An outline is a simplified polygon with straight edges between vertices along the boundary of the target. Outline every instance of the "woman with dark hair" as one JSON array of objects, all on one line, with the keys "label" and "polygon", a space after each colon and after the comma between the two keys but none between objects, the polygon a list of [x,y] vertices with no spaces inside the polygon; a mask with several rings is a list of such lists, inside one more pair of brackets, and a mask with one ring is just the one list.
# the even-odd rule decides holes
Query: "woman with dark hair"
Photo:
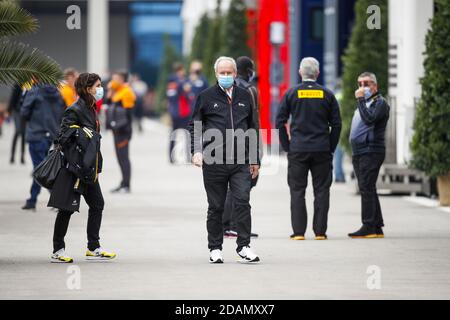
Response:
[{"label": "woman with dark hair", "polygon": [[[102,249],[99,242],[99,234],[102,218],[102,213],[104,206],[104,201],[98,179],[98,175],[101,171],[102,160],[99,146],[96,158],[95,178],[93,183],[84,183],[77,179],[74,173],[70,171],[67,167],[61,168],[54,186],[52,190],[48,206],[57,208],[59,209],[55,223],[53,239],[53,245],[54,249],[51,258],[51,262],[66,263],[74,262],[72,258],[66,255],[64,239],[69,225],[70,218],[74,211],[78,211],[79,205],[79,201],[71,195],[75,194],[73,190],[81,190],[79,192],[84,198],[89,207],[89,211],[87,227],[87,233],[88,243],[86,255],[88,260],[109,260],[115,258],[116,254]],[[96,112],[96,101],[102,99],[103,95],[103,90],[100,77],[96,74],[92,73],[81,73],[75,83],[75,87],[79,98],[74,104],[65,110],[61,125],[61,129],[58,138],[56,142],[62,150],[67,150],[67,145],[62,146],[62,142],[68,131],[74,128],[79,128],[84,132],[89,132],[88,136],[93,136],[92,132],[99,136],[100,127]],[[74,140],[68,140],[67,144]]]}]

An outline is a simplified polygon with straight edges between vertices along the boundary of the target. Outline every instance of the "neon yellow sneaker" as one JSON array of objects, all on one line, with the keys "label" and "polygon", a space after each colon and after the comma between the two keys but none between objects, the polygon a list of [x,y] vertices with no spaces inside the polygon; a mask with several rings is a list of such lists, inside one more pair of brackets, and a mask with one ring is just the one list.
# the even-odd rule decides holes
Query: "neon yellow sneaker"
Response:
[{"label": "neon yellow sneaker", "polygon": [[115,258],[116,258],[116,253],[107,251],[100,247],[91,252],[89,249],[86,252],[86,259],[89,260],[111,260]]},{"label": "neon yellow sneaker", "polygon": [[65,254],[65,249],[60,249],[60,250],[56,252],[51,255],[51,263],[73,263],[73,259]]}]

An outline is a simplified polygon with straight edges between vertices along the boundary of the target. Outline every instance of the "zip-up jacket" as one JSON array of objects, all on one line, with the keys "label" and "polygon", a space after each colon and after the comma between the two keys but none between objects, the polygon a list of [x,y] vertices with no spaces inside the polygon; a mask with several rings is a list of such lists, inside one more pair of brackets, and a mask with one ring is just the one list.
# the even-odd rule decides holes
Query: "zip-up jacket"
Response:
[{"label": "zip-up jacket", "polygon": [[350,137],[350,142],[352,147],[353,155],[359,155],[369,153],[385,153],[385,133],[389,117],[390,107],[382,95],[377,93],[367,100],[364,98],[359,98],[357,101],[357,109],[354,114],[352,122]]},{"label": "zip-up jacket", "polygon": [[81,128],[77,125],[73,125],[61,137],[60,141],[66,164],[66,168],[76,176],[82,182],[86,184],[93,184],[97,179],[101,165],[99,161],[100,140],[101,138],[100,134],[85,127]]},{"label": "zip-up jacket", "polygon": [[[97,158],[97,174],[101,173],[103,160],[100,148],[100,126],[95,108],[88,107],[83,99],[79,98],[74,104],[65,110],[61,124],[61,128],[58,137],[55,141],[55,144],[59,144],[63,147],[73,140],[69,139],[74,128],[86,128],[95,133],[96,138],[98,136]],[[79,134],[80,137],[84,136]]]},{"label": "zip-up jacket", "polygon": [[[304,81],[304,82],[292,88],[284,95],[276,121],[276,128],[279,129],[280,141],[284,150],[288,152],[327,152],[334,153],[339,140],[342,125],[339,107],[337,100],[332,92],[313,81]],[[289,141],[286,124],[291,116],[290,134],[291,138]]]},{"label": "zip-up jacket", "polygon": [[[188,127],[191,137],[191,150],[192,154],[212,149],[211,155],[223,159],[223,163],[232,164],[259,164],[259,148],[257,128],[253,115],[253,105],[252,98],[248,90],[241,88],[234,84],[231,99],[223,89],[217,84],[201,92],[196,101],[194,112]],[[252,139],[242,138],[246,133],[250,137],[256,137],[256,143],[250,146],[248,142]],[[222,140],[216,141],[215,133],[220,133]],[[242,150],[245,150],[245,156],[241,157]],[[222,155],[216,155],[215,151],[222,152]],[[247,131],[253,128],[253,132]]]}]

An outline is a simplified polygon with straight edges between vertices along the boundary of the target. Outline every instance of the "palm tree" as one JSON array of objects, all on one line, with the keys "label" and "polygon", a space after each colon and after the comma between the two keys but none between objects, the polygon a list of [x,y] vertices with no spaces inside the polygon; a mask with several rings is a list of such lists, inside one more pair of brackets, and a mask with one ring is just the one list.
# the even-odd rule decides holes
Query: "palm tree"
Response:
[{"label": "palm tree", "polygon": [[38,29],[38,21],[28,12],[10,0],[0,1],[0,85],[5,85],[10,86],[27,84],[33,79],[37,79],[40,84],[48,84],[58,86],[62,77],[62,72],[60,66],[54,60],[35,48],[31,48],[26,44],[8,39],[10,37],[24,34],[33,33]]}]

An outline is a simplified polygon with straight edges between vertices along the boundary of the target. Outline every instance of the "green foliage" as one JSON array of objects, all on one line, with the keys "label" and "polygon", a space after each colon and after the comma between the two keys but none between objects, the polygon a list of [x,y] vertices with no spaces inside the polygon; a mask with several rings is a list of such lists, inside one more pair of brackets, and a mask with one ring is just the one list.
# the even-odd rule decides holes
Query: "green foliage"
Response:
[{"label": "green foliage", "polygon": [[21,85],[29,81],[33,78],[38,79],[41,84],[59,85],[60,81],[63,77],[62,71],[57,63],[52,59],[36,49],[30,48],[26,45],[18,42],[12,42],[7,39],[8,36],[14,36],[34,32],[38,29],[37,20],[32,17],[29,13],[21,8],[11,1],[0,1],[0,84],[11,86],[16,84]]},{"label": "green foliage", "polygon": [[231,0],[229,9],[226,15],[222,15],[220,8],[221,6],[221,0],[217,0],[217,5],[214,17],[209,18],[205,13],[196,29],[192,45],[190,60],[197,59],[203,63],[205,75],[210,83],[216,82],[213,66],[216,59],[221,56],[230,56],[236,58],[244,55],[251,56],[251,51],[248,45],[247,22],[246,7],[243,0]]},{"label": "green foliage", "polygon": [[416,112],[416,116],[414,126],[415,131],[411,145],[413,156],[412,165],[416,168],[423,171],[431,177],[435,177],[445,175],[450,172],[450,62],[450,48],[449,44],[450,24],[450,0],[435,0],[436,11],[431,23],[431,29],[426,38],[426,48],[424,65],[425,71],[424,77],[421,79],[422,89],[422,96]]},{"label": "green foliage", "polygon": [[19,84],[23,84],[30,81],[33,77],[39,79],[39,83],[46,84],[58,85],[62,77],[61,70],[56,62],[36,49],[31,49],[25,44],[14,42],[3,41],[0,45],[0,84],[10,85],[15,83]]},{"label": "green foliage", "polygon": [[223,33],[222,54],[236,58],[240,56],[251,56],[251,51],[248,45],[247,22],[247,15],[246,13],[247,9],[243,0],[231,0],[230,7],[225,20],[225,24],[223,28]]},{"label": "green foliage", "polygon": [[224,23],[224,19],[221,13],[220,7],[221,5],[221,0],[217,0],[217,6],[214,18],[212,20],[208,31],[207,40],[205,46],[205,55],[203,60],[202,60],[204,68],[203,69],[209,83],[215,83],[215,76],[213,66],[215,61],[218,57],[223,55],[221,51],[223,38],[222,34],[222,27]]},{"label": "green foliage", "polygon": [[181,59],[174,45],[172,44],[168,35],[164,35],[164,40],[163,58],[158,74],[158,81],[156,89],[156,94],[155,101],[156,107],[155,109],[157,113],[161,113],[165,111],[167,107],[166,92],[167,83],[169,75],[172,73],[172,69],[173,63]]},{"label": "green foliage", "polygon": [[191,47],[190,61],[197,60],[204,61],[205,57],[205,49],[208,37],[209,27],[210,29],[211,20],[205,12],[200,21],[199,24],[196,28]]},{"label": "green foliage", "polygon": [[[356,105],[354,92],[357,88],[357,79],[360,74],[366,71],[372,72],[376,74],[378,80],[379,90],[383,95],[387,95],[388,75],[388,0],[358,0],[355,5],[355,22],[349,43],[344,55],[342,58],[344,66],[342,83],[343,87],[343,96],[341,104],[341,113],[343,124],[341,139],[341,144],[347,152],[350,152],[349,138],[351,122]],[[367,8],[372,5],[376,5],[380,7],[381,11],[381,29],[370,30],[367,26],[367,20],[370,16],[367,12]]]},{"label": "green foliage", "polygon": [[33,17],[25,10],[17,6],[14,2],[10,1],[4,1],[0,3],[0,37],[8,36],[12,36],[35,32],[38,28],[38,24],[37,20]]}]

